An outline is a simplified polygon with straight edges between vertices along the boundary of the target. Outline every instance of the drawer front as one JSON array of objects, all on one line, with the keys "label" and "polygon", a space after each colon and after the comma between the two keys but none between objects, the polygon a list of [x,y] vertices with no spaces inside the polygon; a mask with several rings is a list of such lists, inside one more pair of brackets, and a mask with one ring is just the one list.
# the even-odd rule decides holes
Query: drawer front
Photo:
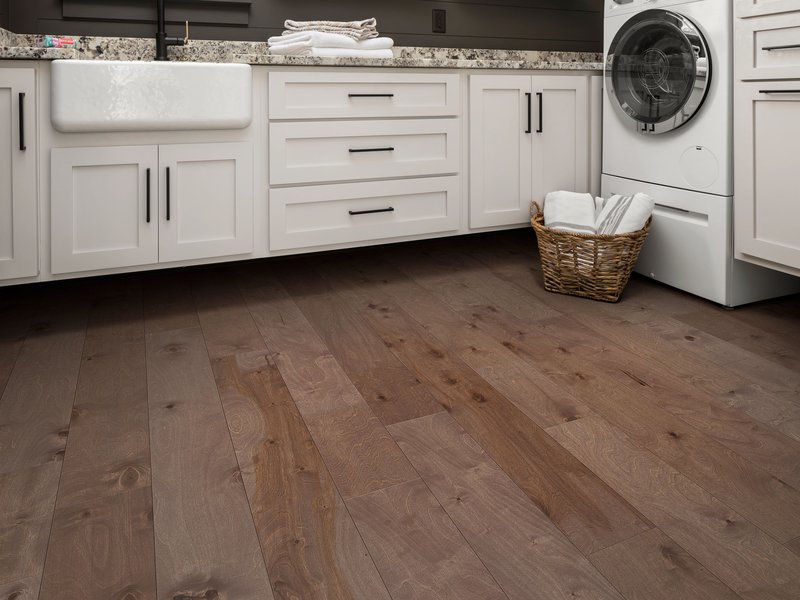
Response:
[{"label": "drawer front", "polygon": [[433,119],[405,121],[348,121],[272,123],[270,127],[270,181],[272,185],[358,180],[457,173],[459,169],[459,121],[454,119]]},{"label": "drawer front", "polygon": [[800,78],[800,11],[751,19],[738,20],[736,24],[736,77],[742,80],[767,79]]},{"label": "drawer front", "polygon": [[372,182],[273,189],[270,193],[270,249],[274,251],[330,245],[435,233],[458,230],[460,223],[459,177],[452,176],[387,182]]},{"label": "drawer front", "polygon": [[309,72],[270,72],[269,77],[269,119],[379,118],[431,116],[456,116],[459,111],[459,76],[455,74],[349,73]]},{"label": "drawer front", "polygon": [[747,17],[774,14],[793,11],[800,10],[800,0],[736,0],[735,13],[736,17]]}]

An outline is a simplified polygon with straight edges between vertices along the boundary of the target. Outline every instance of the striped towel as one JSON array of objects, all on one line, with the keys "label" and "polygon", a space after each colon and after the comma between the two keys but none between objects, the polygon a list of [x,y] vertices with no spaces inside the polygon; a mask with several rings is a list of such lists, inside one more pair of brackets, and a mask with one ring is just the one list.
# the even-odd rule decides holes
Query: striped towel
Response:
[{"label": "striped towel", "polygon": [[631,196],[614,195],[605,201],[595,224],[597,233],[610,235],[634,232],[643,228],[653,211],[655,203],[653,198],[642,192]]},{"label": "striped towel", "polygon": [[363,40],[378,37],[375,17],[358,21],[327,21],[323,20],[315,21],[296,21],[287,19],[284,24],[286,30],[285,35],[300,31],[315,31],[341,34],[356,40]]}]

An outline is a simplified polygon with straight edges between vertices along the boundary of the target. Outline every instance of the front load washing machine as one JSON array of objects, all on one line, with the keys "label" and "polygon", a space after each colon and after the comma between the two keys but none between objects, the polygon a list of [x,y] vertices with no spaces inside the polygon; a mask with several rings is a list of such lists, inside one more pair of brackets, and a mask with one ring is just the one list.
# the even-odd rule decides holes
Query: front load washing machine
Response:
[{"label": "front load washing machine", "polygon": [[646,192],[657,200],[652,226],[635,271],[729,307],[800,290],[800,280],[733,259],[732,226],[733,179],[732,48],[732,2],[728,0],[606,0],[604,36],[605,55],[602,194]]}]

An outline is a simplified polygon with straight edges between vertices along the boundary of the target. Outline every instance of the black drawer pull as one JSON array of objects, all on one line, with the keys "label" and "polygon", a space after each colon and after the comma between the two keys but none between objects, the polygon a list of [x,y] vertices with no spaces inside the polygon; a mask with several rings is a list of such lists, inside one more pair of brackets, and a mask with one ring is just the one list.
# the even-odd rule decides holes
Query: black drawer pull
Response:
[{"label": "black drawer pull", "polygon": [[539,103],[539,128],[535,131],[538,133],[543,133],[543,93],[538,91],[536,95],[537,95]]},{"label": "black drawer pull", "polygon": [[151,169],[147,167],[146,172],[146,222],[149,223],[151,222]]},{"label": "black drawer pull", "polygon": [[793,49],[800,49],[800,44],[791,44],[790,45],[786,45],[768,46],[762,47],[762,51],[784,50]]},{"label": "black drawer pull", "polygon": [[170,167],[166,167],[166,220],[169,221],[171,216],[171,212],[170,181]]},{"label": "black drawer pull", "polygon": [[530,92],[526,92],[525,94],[527,102],[527,128],[525,131],[526,135],[532,133],[532,95]]},{"label": "black drawer pull", "polygon": [[19,106],[18,114],[19,118],[19,151],[26,151],[25,135],[24,116],[24,107],[25,93],[21,91],[18,96]]},{"label": "black drawer pull", "polygon": [[369,214],[389,212],[394,212],[395,209],[392,206],[387,208],[356,211],[352,210],[348,211],[351,216]]},{"label": "black drawer pull", "polygon": [[759,90],[759,94],[800,94],[800,89],[787,89],[785,90]]},{"label": "black drawer pull", "polygon": [[394,97],[394,93],[349,93],[348,96],[350,98],[390,98]]},{"label": "black drawer pull", "polygon": [[355,153],[378,152],[389,152],[394,151],[394,147],[380,147],[378,148],[372,148],[352,149],[354,148],[349,149],[349,153]]}]

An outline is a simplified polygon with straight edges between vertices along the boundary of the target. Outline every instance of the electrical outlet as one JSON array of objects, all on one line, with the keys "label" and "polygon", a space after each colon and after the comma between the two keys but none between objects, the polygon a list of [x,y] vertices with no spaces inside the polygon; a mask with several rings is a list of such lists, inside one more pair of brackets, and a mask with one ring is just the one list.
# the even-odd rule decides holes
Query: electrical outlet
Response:
[{"label": "electrical outlet", "polygon": [[442,34],[446,33],[446,9],[432,9],[432,32],[435,33]]}]

